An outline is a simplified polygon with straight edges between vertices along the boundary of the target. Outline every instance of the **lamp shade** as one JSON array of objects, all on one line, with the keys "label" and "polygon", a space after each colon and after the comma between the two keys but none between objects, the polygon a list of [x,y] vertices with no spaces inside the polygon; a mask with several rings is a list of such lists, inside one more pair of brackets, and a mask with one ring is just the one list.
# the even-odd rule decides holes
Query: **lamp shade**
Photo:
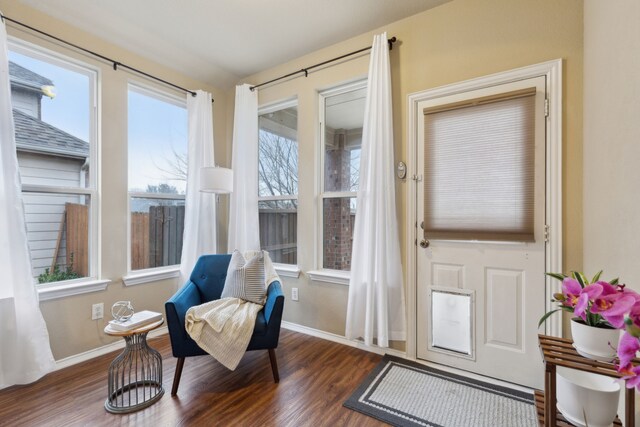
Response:
[{"label": "lamp shade", "polygon": [[233,172],[231,169],[219,167],[204,167],[200,169],[200,192],[219,193],[231,193],[233,190]]}]

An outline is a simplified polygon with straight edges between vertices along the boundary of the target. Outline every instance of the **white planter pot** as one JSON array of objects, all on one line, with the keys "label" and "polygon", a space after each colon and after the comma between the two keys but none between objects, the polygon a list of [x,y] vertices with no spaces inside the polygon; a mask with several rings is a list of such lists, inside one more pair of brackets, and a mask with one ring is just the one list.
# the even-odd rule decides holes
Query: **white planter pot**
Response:
[{"label": "white planter pot", "polygon": [[599,361],[610,362],[615,358],[618,344],[622,330],[613,329],[597,328],[576,321],[571,319],[571,331],[575,347],[578,353],[585,357]]},{"label": "white planter pot", "polygon": [[618,401],[620,394],[620,383],[613,378],[558,366],[556,371],[557,385],[557,408],[568,421],[577,426],[584,427],[607,427],[611,426],[616,416],[618,407]]}]

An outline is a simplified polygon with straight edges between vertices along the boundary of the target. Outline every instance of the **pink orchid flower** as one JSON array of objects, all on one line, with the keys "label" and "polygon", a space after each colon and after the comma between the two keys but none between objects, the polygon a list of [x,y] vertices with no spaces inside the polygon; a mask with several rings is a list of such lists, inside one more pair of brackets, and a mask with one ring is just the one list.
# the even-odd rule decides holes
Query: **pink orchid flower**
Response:
[{"label": "pink orchid flower", "polygon": [[640,301],[636,301],[629,311],[626,329],[629,333],[635,337],[640,337]]},{"label": "pink orchid flower", "polygon": [[629,294],[615,291],[612,293],[608,293],[608,287],[613,287],[607,283],[608,286],[603,286],[603,292],[594,298],[591,308],[591,313],[598,313],[614,327],[620,330],[624,325],[624,315],[629,312],[636,302],[636,298]]},{"label": "pink orchid flower", "polygon": [[574,308],[574,312],[575,316],[580,317],[584,320],[586,320],[586,311],[589,305],[589,301],[599,297],[603,290],[602,284],[595,283],[582,288],[577,280],[570,278],[566,278],[563,280],[562,289],[563,293],[567,299],[562,303],[566,306]]},{"label": "pink orchid flower", "polygon": [[617,293],[622,291],[619,287],[615,285],[611,285],[609,282],[603,281],[597,281],[596,283],[602,286],[603,290],[602,295],[607,295]]},{"label": "pink orchid flower", "polygon": [[[602,288],[600,284],[594,284],[583,288],[576,279],[570,278],[564,278],[562,285],[562,292],[565,297],[565,301],[563,301],[563,304],[569,307],[575,307],[580,301],[580,297],[586,293],[594,296],[594,297],[598,295],[602,292]],[[593,288],[589,287],[594,285],[599,285]]]},{"label": "pink orchid flower", "polygon": [[634,388],[632,387],[640,388],[640,366],[634,366],[630,363],[625,366],[619,366],[617,371],[625,375],[621,378],[626,381],[626,388]]},{"label": "pink orchid flower", "polygon": [[619,285],[620,291],[621,292],[626,296],[632,296],[635,300],[636,302],[640,302],[640,294],[633,290],[629,289],[624,285]]},{"label": "pink orchid flower", "polygon": [[580,285],[577,280],[570,278],[565,278],[562,283],[562,292],[565,296],[565,300],[563,301],[563,305],[570,307],[575,307],[578,301],[579,296],[582,291],[582,287]]},{"label": "pink orchid flower", "polygon": [[619,365],[625,367],[629,365],[631,361],[635,358],[638,351],[640,351],[640,341],[635,337],[626,332],[625,332],[621,338],[618,347],[617,352],[619,359]]}]

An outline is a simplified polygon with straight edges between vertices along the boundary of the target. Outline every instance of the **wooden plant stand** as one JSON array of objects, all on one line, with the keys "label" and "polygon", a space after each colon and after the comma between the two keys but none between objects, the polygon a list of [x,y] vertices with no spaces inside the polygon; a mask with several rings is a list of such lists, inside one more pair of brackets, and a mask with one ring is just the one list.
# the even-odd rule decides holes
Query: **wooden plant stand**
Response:
[{"label": "wooden plant stand", "polygon": [[[545,392],[535,391],[535,402],[540,426],[550,427],[561,426],[572,427],[556,409],[556,366],[560,366],[620,379],[623,375],[617,372],[613,363],[601,362],[583,357],[573,348],[571,340],[543,335],[539,335],[539,344],[545,365]],[[635,388],[625,389],[625,426],[634,426]],[[614,426],[622,426],[620,419],[616,417],[614,421]],[[640,359],[634,359],[634,364],[640,363]]]}]

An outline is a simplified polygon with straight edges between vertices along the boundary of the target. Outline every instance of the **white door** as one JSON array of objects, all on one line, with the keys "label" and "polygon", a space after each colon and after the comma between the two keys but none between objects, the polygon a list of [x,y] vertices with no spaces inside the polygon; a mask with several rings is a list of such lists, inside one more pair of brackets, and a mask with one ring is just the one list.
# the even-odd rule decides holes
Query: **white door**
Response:
[{"label": "white door", "polygon": [[[427,360],[530,387],[543,388],[543,366],[537,340],[537,324],[545,309],[545,76],[529,79],[419,102],[417,110],[418,172],[422,179],[418,183],[417,210],[418,242],[417,255],[417,358]],[[502,117],[510,124],[505,127],[482,124],[485,118],[503,120],[492,116],[505,109],[498,108],[492,113],[491,106],[508,104],[512,98],[527,98],[528,106],[524,110],[517,107]],[[510,146],[502,141],[521,134],[529,134],[528,153],[509,152]],[[467,137],[463,146],[450,150],[432,141],[443,138],[458,141]],[[449,124],[442,125],[442,120],[425,119],[426,115],[433,112],[449,114]],[[486,110],[477,115],[455,117],[457,111],[468,112],[480,105],[487,105]],[[478,133],[472,137],[451,134],[459,131],[474,134],[474,125]],[[421,226],[426,227],[423,243]],[[462,162],[460,154],[470,154]]]}]

